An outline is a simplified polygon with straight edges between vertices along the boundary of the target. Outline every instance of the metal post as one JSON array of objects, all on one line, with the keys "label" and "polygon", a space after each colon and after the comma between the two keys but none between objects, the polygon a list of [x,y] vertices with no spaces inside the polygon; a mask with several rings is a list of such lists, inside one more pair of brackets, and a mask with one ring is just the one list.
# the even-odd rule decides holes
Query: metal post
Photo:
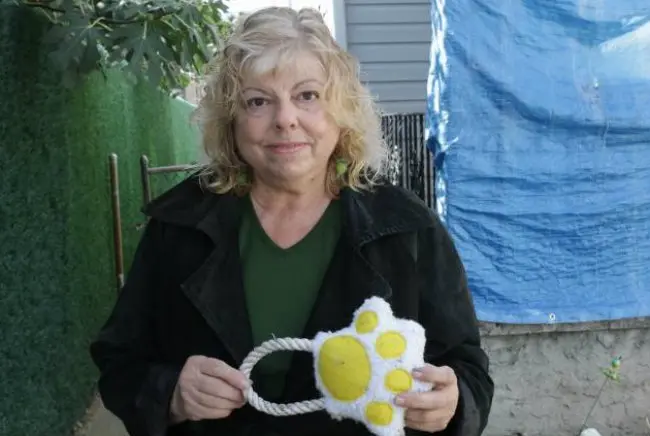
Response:
[{"label": "metal post", "polygon": [[175,165],[156,167],[148,167],[149,174],[173,173],[179,172],[190,171],[193,169],[197,168],[197,165],[191,164],[178,164],[180,165]]},{"label": "metal post", "polygon": [[113,238],[114,248],[115,268],[117,291],[119,294],[124,284],[123,248],[123,243],[121,219],[119,186],[118,163],[118,158],[117,154],[113,153],[109,157],[109,167],[111,194],[113,222]]},{"label": "metal post", "polygon": [[147,155],[142,155],[140,160],[141,172],[141,178],[143,193],[143,200],[144,206],[148,205],[151,201],[151,192],[149,174],[149,161]]}]

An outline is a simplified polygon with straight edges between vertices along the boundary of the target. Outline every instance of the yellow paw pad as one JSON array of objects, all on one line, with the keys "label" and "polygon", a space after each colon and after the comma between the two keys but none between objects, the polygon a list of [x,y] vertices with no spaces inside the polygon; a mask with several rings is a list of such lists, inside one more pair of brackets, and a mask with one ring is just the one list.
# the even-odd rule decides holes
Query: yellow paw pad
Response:
[{"label": "yellow paw pad", "polygon": [[383,359],[393,359],[401,356],[406,349],[406,340],[399,332],[386,332],[379,336],[376,342],[376,351]]},{"label": "yellow paw pad", "polygon": [[400,394],[406,392],[410,390],[412,385],[412,378],[410,374],[406,371],[402,369],[395,369],[386,374],[385,379],[385,385],[388,390],[396,394]]},{"label": "yellow paw pad", "polygon": [[376,313],[372,311],[366,311],[359,314],[356,319],[355,323],[356,331],[360,334],[370,333],[375,330],[378,324],[378,317]]},{"label": "yellow paw pad", "polygon": [[393,414],[393,409],[392,405],[384,402],[371,402],[366,406],[366,410],[365,412],[367,421],[373,425],[380,426],[386,426],[390,424],[392,420]]},{"label": "yellow paw pad", "polygon": [[322,377],[323,383],[332,396],[339,401],[353,401],[362,396],[367,390],[371,377],[371,364],[364,347],[354,336],[341,336],[330,337],[323,344],[320,351],[318,362],[318,371]]}]

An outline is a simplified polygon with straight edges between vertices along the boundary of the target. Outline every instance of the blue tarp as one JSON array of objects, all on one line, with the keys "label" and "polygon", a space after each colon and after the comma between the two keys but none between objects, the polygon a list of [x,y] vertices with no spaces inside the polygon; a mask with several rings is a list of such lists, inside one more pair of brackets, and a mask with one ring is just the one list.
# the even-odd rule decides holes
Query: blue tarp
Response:
[{"label": "blue tarp", "polygon": [[516,0],[432,0],[433,35],[427,117],[428,146],[435,152],[437,208],[455,242],[466,267],[479,318],[484,321],[518,323],[580,322],[650,316],[650,0]]}]

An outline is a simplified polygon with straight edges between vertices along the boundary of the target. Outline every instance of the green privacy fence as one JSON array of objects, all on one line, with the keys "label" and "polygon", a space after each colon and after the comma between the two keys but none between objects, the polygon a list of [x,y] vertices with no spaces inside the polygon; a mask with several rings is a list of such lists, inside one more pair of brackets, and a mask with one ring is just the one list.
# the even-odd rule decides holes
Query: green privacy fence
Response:
[{"label": "green privacy fence", "polygon": [[0,375],[0,435],[69,435],[74,424],[82,416],[91,399],[96,374],[88,356],[88,344],[109,312],[115,297],[115,287],[108,163],[108,155],[115,152],[119,157],[120,184],[125,260],[127,266],[140,234],[135,225],[142,222],[140,211],[142,196],[139,174],[139,158],[143,153],[159,165],[195,161],[197,156],[197,131],[188,123],[191,107],[185,102],[172,100],[147,86],[132,86],[117,72],[110,72],[106,80],[101,74],[91,76],[73,90],[62,89],[48,64],[46,55],[38,42],[44,26],[29,11],[0,5]]}]

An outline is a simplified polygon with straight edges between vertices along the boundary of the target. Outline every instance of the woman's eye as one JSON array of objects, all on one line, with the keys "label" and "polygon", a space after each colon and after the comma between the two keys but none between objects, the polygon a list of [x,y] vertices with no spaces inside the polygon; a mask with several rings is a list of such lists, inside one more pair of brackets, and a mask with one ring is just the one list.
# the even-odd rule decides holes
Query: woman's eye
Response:
[{"label": "woman's eye", "polygon": [[318,92],[314,91],[304,91],[306,92],[302,92],[299,94],[300,100],[307,101],[311,101],[318,100],[320,96]]},{"label": "woman's eye", "polygon": [[251,98],[246,101],[246,103],[247,107],[251,108],[255,108],[263,106],[266,102],[266,99],[259,97],[254,97],[256,98]]}]

